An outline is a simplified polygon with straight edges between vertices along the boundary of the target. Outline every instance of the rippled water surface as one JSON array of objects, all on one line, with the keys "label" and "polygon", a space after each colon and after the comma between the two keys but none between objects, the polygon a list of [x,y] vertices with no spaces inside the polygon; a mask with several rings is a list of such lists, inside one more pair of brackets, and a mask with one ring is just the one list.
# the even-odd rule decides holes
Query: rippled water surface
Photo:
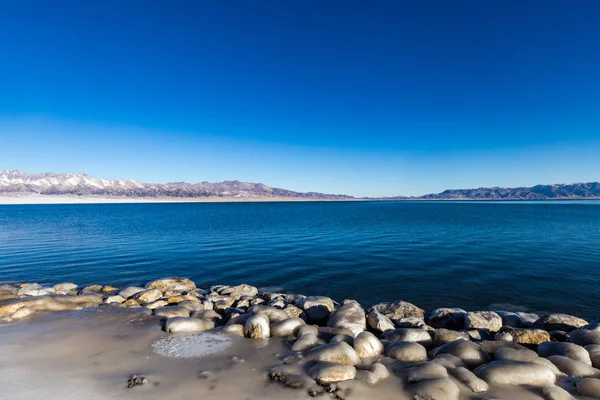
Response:
[{"label": "rippled water surface", "polygon": [[403,299],[427,309],[443,306],[458,306],[469,309],[484,308],[566,312],[590,318],[600,316],[600,202],[525,203],[407,202],[316,202],[312,203],[241,203],[50,205],[0,206],[0,281],[34,281],[47,284],[68,281],[85,284],[137,285],[162,276],[174,275],[192,277],[198,285],[247,283],[292,292],[329,295],[335,299],[353,298],[365,303]]}]

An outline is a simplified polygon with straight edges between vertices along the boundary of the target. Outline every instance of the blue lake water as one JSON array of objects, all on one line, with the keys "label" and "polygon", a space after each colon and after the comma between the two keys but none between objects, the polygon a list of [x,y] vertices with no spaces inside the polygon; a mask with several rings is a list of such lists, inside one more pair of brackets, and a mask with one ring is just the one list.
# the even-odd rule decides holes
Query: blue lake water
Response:
[{"label": "blue lake water", "polygon": [[367,304],[403,299],[427,309],[443,306],[456,306],[468,309],[498,309],[565,312],[589,318],[600,317],[600,202],[495,203],[447,202],[367,202],[136,204],[74,205],[0,205],[0,281],[33,281],[48,284],[70,281],[80,284],[138,285],[162,276],[183,276],[193,278],[200,287],[220,283],[230,284],[245,283],[291,292],[328,295],[339,301],[350,297]]}]

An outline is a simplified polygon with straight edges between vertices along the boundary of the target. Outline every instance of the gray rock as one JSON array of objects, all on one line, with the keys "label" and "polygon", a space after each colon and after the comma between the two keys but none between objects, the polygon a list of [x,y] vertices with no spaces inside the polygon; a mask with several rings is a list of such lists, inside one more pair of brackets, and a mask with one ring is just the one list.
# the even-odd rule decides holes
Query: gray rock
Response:
[{"label": "gray rock", "polygon": [[445,344],[437,348],[432,351],[432,358],[434,358],[441,354],[450,354],[461,359],[468,369],[472,369],[485,363],[489,362],[490,358],[487,352],[482,347],[475,343],[458,339],[457,341]]},{"label": "gray rock", "polygon": [[329,315],[327,326],[336,328],[349,329],[355,336],[366,330],[366,319],[365,312],[362,308],[359,303],[353,300],[345,300],[340,307]]},{"label": "gray rock", "polygon": [[524,385],[545,387],[555,385],[556,376],[551,369],[541,364],[516,361],[493,361],[487,364],[482,365],[474,371],[477,376],[492,385]]},{"label": "gray rock", "polygon": [[389,346],[387,348],[385,352],[386,356],[402,362],[409,363],[417,363],[427,361],[427,352],[425,348],[418,343],[414,342],[396,342],[398,343],[393,343]]},{"label": "gray rock", "polygon": [[402,318],[394,320],[394,325],[398,328],[413,328],[422,329],[430,331],[435,330],[431,326],[427,325],[424,321],[416,317],[405,317],[407,318]]},{"label": "gray rock", "polygon": [[308,333],[312,333],[316,335],[315,336],[319,334],[319,329],[317,326],[311,325],[304,325],[299,328],[297,333],[298,337],[300,337]]},{"label": "gray rock", "polygon": [[494,339],[498,341],[511,342],[513,342],[513,338],[511,334],[507,332],[500,332],[495,335]]},{"label": "gray rock", "polygon": [[195,318],[187,317],[174,317],[167,319],[165,324],[164,329],[167,333],[193,333],[202,332],[211,329],[215,328],[214,322]]},{"label": "gray rock", "polygon": [[364,331],[359,334],[355,339],[353,345],[355,350],[361,359],[370,358],[378,356],[382,354],[384,350],[384,346],[376,336],[370,332]]},{"label": "gray rock", "polygon": [[191,313],[187,308],[176,306],[167,306],[165,307],[161,307],[154,309],[153,314],[156,316],[165,318],[180,317],[189,317]]},{"label": "gray rock", "polygon": [[448,372],[446,368],[437,363],[425,362],[414,365],[407,366],[395,370],[396,373],[403,378],[403,380],[409,383],[416,383],[427,380],[446,378],[448,377]]},{"label": "gray rock", "polygon": [[305,354],[305,359],[313,361],[326,361],[346,365],[355,365],[360,363],[360,359],[357,353],[351,346],[344,342],[338,342],[336,343],[326,344],[310,350]]},{"label": "gray rock", "polygon": [[384,338],[388,340],[393,343],[398,342],[415,342],[427,347],[431,346],[432,342],[431,336],[429,332],[425,330],[412,328],[399,328],[392,331],[388,331],[384,333]]},{"label": "gray rock", "polygon": [[449,378],[445,378],[441,379],[437,379],[424,381],[406,387],[408,392],[414,399],[435,400],[458,400],[460,393],[458,386]]},{"label": "gray rock", "polygon": [[557,376],[562,374],[558,368],[549,360],[544,358],[539,357],[537,353],[531,350],[527,349],[515,349],[508,347],[504,347],[495,352],[494,358],[495,360],[504,361],[512,361],[531,362],[541,364],[546,366],[550,368]]},{"label": "gray rock", "polygon": [[148,289],[158,289],[163,292],[171,290],[186,291],[192,291],[196,289],[196,286],[194,282],[188,279],[184,278],[179,278],[173,277],[171,278],[165,278],[153,281],[147,284],[146,287]]},{"label": "gray rock", "polygon": [[251,314],[262,314],[266,315],[271,323],[283,321],[290,317],[282,310],[272,307],[260,305],[256,305],[251,307],[247,310]]},{"label": "gray rock", "polygon": [[517,312],[517,316],[520,318],[522,327],[525,328],[530,328],[532,324],[540,318],[538,314],[533,313]]},{"label": "gray rock", "polygon": [[220,314],[213,310],[201,310],[197,311],[193,311],[190,316],[194,318],[199,318],[207,320],[211,320],[216,325],[222,324],[223,317]]},{"label": "gray rock", "polygon": [[462,339],[467,341],[470,339],[468,334],[464,332],[459,332],[451,330],[445,329],[438,329],[433,332],[433,346],[437,347],[447,343]]},{"label": "gray rock", "polygon": [[370,371],[366,370],[357,370],[356,373],[355,379],[366,383],[370,385],[372,385],[376,384],[379,380],[378,376],[374,373]]},{"label": "gray rock", "polygon": [[488,391],[488,384],[483,380],[477,377],[474,373],[463,367],[458,367],[450,371],[451,375],[471,390],[472,392],[479,393]]},{"label": "gray rock", "polygon": [[78,287],[79,286],[73,283],[62,283],[53,286],[54,289],[57,294],[66,294],[77,289]]},{"label": "gray rock", "polygon": [[246,320],[244,333],[246,337],[253,339],[270,338],[270,330],[269,319],[266,314],[255,314]]},{"label": "gray rock", "polygon": [[296,336],[300,327],[305,325],[304,319],[296,318],[289,318],[282,321],[271,323],[271,332],[272,336],[279,337]]},{"label": "gray rock", "polygon": [[309,322],[322,322],[328,319],[330,313],[334,311],[334,306],[333,302],[330,298],[322,296],[310,296],[303,299],[299,302],[298,306],[303,309],[307,316]]},{"label": "gray rock", "polygon": [[600,379],[590,378],[585,378],[578,381],[576,385],[578,393],[583,396],[594,398],[600,398]]},{"label": "gray rock", "polygon": [[395,329],[395,326],[391,320],[387,317],[381,313],[374,309],[369,309],[367,316],[367,321],[368,325],[374,332],[379,333],[383,333],[384,331],[391,330]]},{"label": "gray rock", "polygon": [[439,308],[432,311],[427,320],[430,325],[435,328],[458,330],[464,328],[464,323],[465,317],[467,313],[465,310],[458,308]]},{"label": "gray rock", "polygon": [[346,335],[352,337],[354,336],[352,332],[346,329],[341,328],[323,327],[319,327],[318,330],[318,334],[319,338],[327,342],[329,342],[334,336],[341,335]]},{"label": "gray rock", "polygon": [[123,297],[119,295],[114,295],[112,296],[108,296],[104,301],[105,304],[119,303],[123,303],[126,299]]},{"label": "gray rock", "polygon": [[296,341],[291,347],[292,351],[304,351],[309,350],[316,347],[319,341],[315,333],[309,332],[299,337]]},{"label": "gray rock", "polygon": [[444,367],[449,370],[460,367],[465,367],[464,362],[459,358],[450,354],[440,354],[435,357],[431,362],[436,363]]},{"label": "gray rock", "polygon": [[562,372],[567,375],[580,378],[587,377],[600,377],[600,370],[592,367],[592,366],[580,361],[576,361],[570,358],[562,356],[557,355],[553,355],[546,358],[549,360]]},{"label": "gray rock", "polygon": [[543,395],[546,400],[577,400],[570,393],[563,389],[557,386],[551,386],[543,389]]},{"label": "gray rock", "polygon": [[600,345],[600,330],[580,329],[575,329],[570,334],[569,341],[576,344],[583,346],[592,345],[592,344],[596,345]]},{"label": "gray rock", "polygon": [[230,324],[232,325],[227,325],[222,328],[222,332],[238,336],[244,337],[244,325],[240,324]]},{"label": "gray rock", "polygon": [[591,366],[592,364],[589,354],[586,349],[576,344],[572,343],[548,342],[543,342],[538,347],[538,354],[542,357],[546,358],[553,355],[557,355],[566,357],[582,362]]},{"label": "gray rock", "polygon": [[424,311],[416,306],[410,303],[402,301],[399,301],[391,303],[378,303],[371,308],[383,314],[393,321],[409,317],[415,317],[424,320]]},{"label": "gray rock", "polygon": [[542,329],[548,331],[561,330],[569,332],[588,324],[588,322],[580,318],[571,315],[554,313],[542,317],[533,323],[531,327],[534,329]]},{"label": "gray rock", "polygon": [[357,372],[355,367],[351,365],[343,365],[331,362],[319,362],[310,369],[309,372],[310,377],[314,379],[319,383],[326,383],[337,382],[354,379]]},{"label": "gray rock", "polygon": [[390,374],[387,368],[384,364],[380,363],[374,363],[371,368],[371,372],[375,374],[377,376],[378,380],[382,380],[387,379],[390,375]]},{"label": "gray rock", "polygon": [[491,332],[495,332],[499,331],[502,327],[502,318],[496,313],[492,311],[479,311],[475,312],[468,312],[465,317],[465,329],[469,330],[472,329],[485,329]]},{"label": "gray rock", "polygon": [[589,353],[592,364],[595,368],[600,368],[600,345],[598,344],[589,344],[591,345],[586,345],[585,348],[588,352]]},{"label": "gray rock", "polygon": [[127,287],[120,291],[118,294],[126,299],[128,299],[136,294],[145,290],[144,288],[138,287]]},{"label": "gray rock", "polygon": [[254,297],[258,294],[258,290],[256,287],[244,284],[236,286],[226,288],[220,291],[219,294],[228,296],[236,300],[237,300],[244,296]]},{"label": "gray rock", "polygon": [[342,341],[347,343],[352,346],[353,346],[354,342],[354,337],[346,334],[340,334],[336,335],[329,340],[329,343],[333,343]]}]

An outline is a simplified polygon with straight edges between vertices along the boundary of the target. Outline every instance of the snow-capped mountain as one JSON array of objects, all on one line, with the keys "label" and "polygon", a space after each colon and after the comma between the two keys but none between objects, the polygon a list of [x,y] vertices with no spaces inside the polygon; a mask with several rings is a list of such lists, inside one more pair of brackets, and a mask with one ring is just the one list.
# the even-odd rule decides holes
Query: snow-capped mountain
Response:
[{"label": "snow-capped mountain", "polygon": [[15,170],[0,170],[0,194],[9,195],[29,194],[48,195],[106,196],[145,197],[170,197],[189,198],[214,196],[223,197],[244,197],[248,198],[267,197],[311,198],[316,199],[338,199],[351,198],[351,196],[325,194],[313,192],[304,193],[269,187],[263,184],[234,181],[228,181],[217,183],[202,182],[193,184],[182,182],[178,182],[163,184],[143,183],[133,180],[111,180],[99,178],[94,178],[84,173],[73,173],[63,174],[47,173],[31,174]]}]

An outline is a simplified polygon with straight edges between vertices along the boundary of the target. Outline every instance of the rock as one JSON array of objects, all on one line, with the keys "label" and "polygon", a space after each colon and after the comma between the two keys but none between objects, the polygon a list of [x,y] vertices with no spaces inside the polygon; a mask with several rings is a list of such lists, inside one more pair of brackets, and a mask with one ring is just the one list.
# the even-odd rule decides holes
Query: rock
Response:
[{"label": "rock", "polygon": [[539,329],[515,329],[510,331],[511,336],[512,335],[514,342],[525,345],[532,345],[536,346],[543,342],[547,342],[551,340],[549,333],[543,330]]},{"label": "rock", "polygon": [[464,362],[459,358],[450,354],[440,354],[435,357],[431,362],[436,363],[444,367],[449,370],[460,367],[465,367]]},{"label": "rock", "polygon": [[318,361],[326,361],[346,365],[355,365],[361,362],[357,353],[351,346],[344,342],[338,342],[336,343],[326,344],[310,350],[304,355],[307,360]]},{"label": "rock", "polygon": [[319,383],[325,383],[336,382],[354,379],[357,372],[355,367],[351,365],[345,365],[329,362],[319,362],[309,370],[309,376]]},{"label": "rock", "polygon": [[465,333],[469,336],[469,340],[476,341],[492,340],[492,335],[489,330],[485,329],[470,329],[472,330],[460,331],[464,333]]},{"label": "rock", "polygon": [[79,286],[73,283],[62,283],[53,286],[57,294],[66,294],[77,289],[78,287]]},{"label": "rock", "polygon": [[533,313],[517,312],[517,316],[519,317],[521,322],[521,326],[524,328],[530,328],[532,324],[540,318],[537,314]]},{"label": "rock", "polygon": [[512,348],[517,350],[526,349],[525,347],[516,343],[512,342],[507,342],[491,340],[492,341],[482,341],[478,343],[493,359],[494,354],[500,349],[506,347]]},{"label": "rock", "polygon": [[300,337],[308,333],[313,333],[316,337],[319,333],[319,329],[317,326],[311,325],[304,325],[299,328],[297,333],[298,337]]},{"label": "rock", "polygon": [[468,312],[466,315],[464,320],[465,324],[465,329],[485,329],[491,332],[495,332],[499,331],[502,327],[502,318],[496,313],[492,311],[479,311],[475,312]]},{"label": "rock", "polygon": [[165,323],[164,330],[168,333],[192,333],[203,332],[207,330],[215,328],[214,322],[206,320],[188,317],[173,317],[167,319]]},{"label": "rock", "polygon": [[600,398],[600,379],[590,378],[585,378],[578,381],[576,385],[577,390],[580,395],[589,397],[594,398]]},{"label": "rock", "polygon": [[177,306],[182,307],[187,309],[191,312],[206,310],[208,310],[213,311],[213,310],[212,306],[207,308],[203,303],[192,301],[187,300],[178,303]]},{"label": "rock", "polygon": [[397,374],[401,376],[403,380],[409,383],[415,383],[427,380],[446,378],[448,377],[448,370],[438,363],[424,362],[414,365],[405,366],[396,370]]},{"label": "rock", "polygon": [[244,325],[238,324],[231,324],[233,325],[228,325],[223,327],[222,332],[226,333],[239,336],[244,337]]},{"label": "rock", "polygon": [[188,279],[184,278],[178,278],[175,277],[171,278],[165,278],[156,280],[149,283],[146,286],[147,289],[158,289],[163,292],[170,291],[168,290],[186,291],[186,292],[195,290],[196,286],[194,282]]},{"label": "rock", "polygon": [[570,393],[563,389],[559,387],[555,386],[552,386],[543,388],[543,395],[546,400],[576,400]]},{"label": "rock", "polygon": [[449,378],[445,378],[441,379],[437,379],[424,381],[408,386],[406,389],[413,399],[435,400],[458,400],[460,393],[458,386]]},{"label": "rock", "polygon": [[187,308],[176,306],[169,306],[165,307],[161,307],[154,309],[153,315],[164,318],[181,317],[189,317],[191,313]]},{"label": "rock", "polygon": [[126,299],[123,297],[119,295],[115,295],[111,296],[108,296],[104,301],[105,304],[117,303],[121,303],[125,302]]},{"label": "rock", "polygon": [[200,310],[198,311],[193,311],[190,316],[194,318],[198,318],[207,320],[211,320],[216,325],[218,325],[222,323],[223,318],[220,314],[213,310]]},{"label": "rock", "polygon": [[576,344],[583,346],[592,345],[600,345],[600,330],[576,329],[570,333],[569,341]]},{"label": "rock", "polygon": [[388,331],[384,333],[384,338],[388,340],[393,343],[398,342],[415,342],[427,347],[431,346],[432,342],[431,336],[428,331],[420,329],[408,328],[399,328],[392,331]]},{"label": "rock", "polygon": [[269,319],[266,314],[256,314],[247,319],[245,326],[245,336],[253,339],[266,338],[270,338],[270,330]]},{"label": "rock", "polygon": [[102,287],[101,292],[105,294],[117,292],[118,290],[118,288],[111,286],[107,285]]},{"label": "rock", "polygon": [[136,294],[145,290],[144,288],[138,287],[127,287],[119,292],[118,294],[126,299],[128,299]]},{"label": "rock", "polygon": [[432,351],[432,358],[434,358],[441,354],[450,354],[459,358],[463,361],[467,368],[471,369],[485,363],[489,362],[490,358],[487,352],[482,347],[475,343],[463,340],[459,340],[440,346]]},{"label": "rock", "polygon": [[[88,295],[66,296],[59,295],[55,296],[34,297],[19,299],[8,300],[0,306],[0,316],[4,317],[14,315],[21,307],[29,307],[28,315],[46,311],[61,311],[76,310],[84,308],[93,307],[97,306],[102,303],[102,298],[100,295],[90,294]],[[19,315],[23,315],[25,312],[21,312]]]},{"label": "rock", "polygon": [[502,311],[496,311],[497,314],[501,317],[503,326],[514,328],[520,328],[524,327],[522,324],[520,317],[514,312]]},{"label": "rock", "polygon": [[364,370],[357,370],[356,373],[355,379],[366,383],[370,385],[372,385],[376,384],[379,380],[378,376],[374,373],[370,371]]},{"label": "rock", "polygon": [[254,297],[258,294],[258,290],[256,287],[244,284],[224,289],[219,293],[222,295],[227,295],[236,300],[237,300],[244,296]]},{"label": "rock", "polygon": [[303,310],[300,308],[291,304],[287,304],[283,309],[284,312],[291,318],[300,318],[306,321],[307,317]]},{"label": "rock", "polygon": [[346,329],[339,328],[325,327],[319,327],[318,330],[318,334],[319,338],[324,340],[328,342],[329,341],[335,336],[340,335],[346,335],[352,337],[353,337],[353,333],[350,331]]},{"label": "rock", "polygon": [[327,326],[336,328],[349,329],[355,336],[366,330],[366,319],[365,312],[362,308],[359,303],[353,300],[345,300],[340,307],[329,315]]},{"label": "rock", "polygon": [[271,323],[283,321],[289,318],[287,314],[282,310],[267,306],[257,305],[249,307],[248,311],[251,314],[262,314],[266,315]]},{"label": "rock", "polygon": [[577,361],[580,361],[591,366],[592,364],[589,354],[586,349],[576,344],[572,343],[548,342],[543,342],[538,347],[538,354],[542,357],[546,358],[553,355],[557,355],[567,357]]},{"label": "rock", "polygon": [[235,317],[233,317],[227,321],[226,325],[237,324],[245,325],[246,321],[253,315],[251,314],[243,314]]},{"label": "rock", "polygon": [[43,289],[33,289],[27,290],[21,289],[17,292],[19,296],[24,296],[35,297],[44,296],[50,294],[49,290]]},{"label": "rock", "polygon": [[424,311],[416,306],[410,303],[402,301],[399,301],[391,303],[380,303],[375,305],[371,308],[381,313],[393,321],[401,319],[401,318],[414,317],[424,320]]},{"label": "rock", "polygon": [[427,320],[429,325],[435,328],[439,328],[455,330],[463,329],[465,317],[467,313],[465,310],[458,308],[439,308],[432,311]]},{"label": "rock", "polygon": [[567,375],[580,378],[587,377],[600,377],[600,370],[592,367],[592,366],[580,361],[577,361],[570,358],[558,355],[553,355],[546,358],[549,360],[562,372]]},{"label": "rock", "polygon": [[353,346],[354,342],[354,337],[349,335],[343,334],[339,334],[330,339],[329,343],[333,343],[341,341],[343,341],[347,343],[352,346]]},{"label": "rock", "polygon": [[546,366],[550,368],[557,376],[562,374],[558,368],[549,360],[539,357],[537,353],[531,350],[527,349],[515,349],[508,347],[503,347],[496,352],[494,356],[494,360],[507,361],[512,361],[531,362],[541,364]]},{"label": "rock", "polygon": [[305,351],[313,348],[318,345],[318,339],[316,334],[309,332],[299,337],[297,341],[291,347],[292,351]]},{"label": "rock", "polygon": [[401,318],[394,321],[394,325],[398,328],[413,328],[422,329],[432,331],[435,329],[428,325],[424,321],[416,317],[407,317],[405,318]]},{"label": "rock", "polygon": [[385,354],[387,356],[402,362],[411,363],[415,363],[427,361],[427,352],[425,348],[418,343],[414,342],[398,342],[394,343],[387,347]]},{"label": "rock", "polygon": [[552,341],[565,342],[569,340],[570,336],[570,334],[564,331],[558,330],[554,330],[556,331],[549,332]]},{"label": "rock", "polygon": [[382,354],[384,350],[384,346],[376,336],[370,332],[364,331],[359,334],[355,339],[353,345],[355,350],[361,359],[370,358],[378,356]]},{"label": "rock", "polygon": [[391,330],[395,329],[395,326],[391,320],[387,317],[378,311],[374,309],[370,309],[367,315],[367,323],[369,327],[375,332],[380,334],[387,330]]},{"label": "rock", "polygon": [[447,343],[462,339],[468,341],[469,337],[467,333],[463,332],[459,332],[451,330],[445,329],[438,329],[433,332],[433,346],[437,347]]},{"label": "rock", "polygon": [[513,337],[510,333],[506,332],[500,332],[495,335],[494,338],[496,341],[513,342]]},{"label": "rock", "polygon": [[272,336],[279,337],[296,336],[301,326],[305,325],[304,319],[296,318],[289,318],[282,321],[272,323],[270,329]]},{"label": "rock", "polygon": [[534,322],[531,327],[534,329],[542,329],[548,331],[561,330],[569,332],[588,324],[588,322],[580,318],[571,315],[554,313],[555,314],[550,314],[543,317]]},{"label": "rock", "polygon": [[284,364],[282,365],[278,365],[269,369],[269,377],[273,380],[279,382],[288,387],[295,388],[301,388],[313,382],[295,366],[291,365]]},{"label": "rock", "polygon": [[479,367],[474,371],[477,376],[492,385],[520,385],[539,386],[543,387],[548,386],[553,386],[557,377],[552,370],[546,366],[540,364],[515,361],[493,361]]},{"label": "rock", "polygon": [[478,393],[484,392],[488,391],[488,384],[483,380],[477,377],[474,373],[463,367],[458,367],[450,371],[450,372],[454,378],[463,384],[473,392]]},{"label": "rock", "polygon": [[84,293],[96,293],[101,292],[102,288],[102,286],[100,285],[92,285],[84,287],[81,291]]},{"label": "rock", "polygon": [[586,345],[585,348],[588,352],[589,353],[592,364],[595,368],[600,368],[600,345],[596,344],[589,344],[591,345]]},{"label": "rock", "polygon": [[371,372],[377,376],[378,380],[382,380],[387,379],[390,375],[390,374],[387,368],[384,364],[380,363],[374,363],[371,368]]},{"label": "rock", "polygon": [[13,320],[18,320],[26,318],[34,314],[35,312],[33,309],[27,306],[25,306],[20,308],[12,314],[11,314],[10,318]]},{"label": "rock", "polygon": [[133,299],[129,299],[122,303],[122,304],[127,307],[132,308],[141,308],[141,306],[137,300]]},{"label": "rock", "polygon": [[307,316],[308,321],[317,323],[325,321],[329,316],[330,313],[334,311],[334,306],[333,302],[330,298],[322,296],[310,296],[305,298],[300,301],[299,306],[303,309]]},{"label": "rock", "polygon": [[160,290],[156,289],[148,289],[137,293],[132,296],[132,298],[136,300],[140,303],[150,303],[155,301],[161,298],[162,297],[162,293]]}]

